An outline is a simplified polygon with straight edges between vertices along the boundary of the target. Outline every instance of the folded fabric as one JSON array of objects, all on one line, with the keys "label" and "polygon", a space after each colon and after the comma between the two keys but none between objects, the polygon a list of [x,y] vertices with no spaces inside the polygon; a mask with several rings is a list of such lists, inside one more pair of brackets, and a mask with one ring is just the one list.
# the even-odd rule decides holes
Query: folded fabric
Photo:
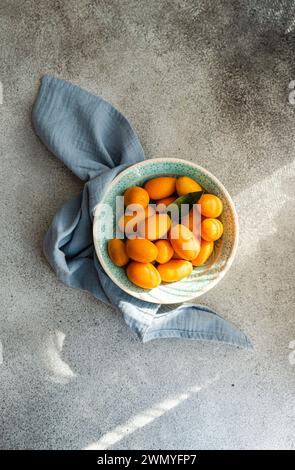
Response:
[{"label": "folded fabric", "polygon": [[69,286],[90,291],[97,299],[117,307],[122,313],[127,324],[144,342],[157,338],[178,337],[221,342],[247,348],[252,347],[249,339],[240,331],[209,308],[202,305],[184,304],[162,313],[160,305],[145,302],[135,298],[124,292],[111,281],[98,262],[93,245],[92,228],[94,208],[100,201],[108,185],[118,173],[127,167],[144,159],[144,153],[137,135],[125,117],[108,102],[80,88],[62,80],[47,75],[43,77],[36,103],[33,110],[33,123],[37,134],[50,151],[58,158],[76,175],[85,182],[83,191],[64,205],[55,216],[44,240],[44,252],[50,264],[61,281]]}]

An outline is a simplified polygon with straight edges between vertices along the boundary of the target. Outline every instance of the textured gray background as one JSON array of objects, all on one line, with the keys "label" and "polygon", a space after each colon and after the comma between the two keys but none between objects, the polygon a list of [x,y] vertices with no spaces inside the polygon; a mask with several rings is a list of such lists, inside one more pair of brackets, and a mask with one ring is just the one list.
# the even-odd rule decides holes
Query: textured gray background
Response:
[{"label": "textured gray background", "polygon": [[[294,240],[295,218],[294,107],[288,103],[288,82],[295,77],[295,6],[293,1],[160,1],[156,0],[48,1],[1,0],[0,40],[1,48],[1,79],[5,101],[0,107],[1,186],[1,230],[0,405],[1,448],[85,448],[89,446],[121,449],[294,448],[295,424],[294,396],[295,352],[290,349],[295,338]],[[81,183],[44,148],[33,132],[30,115],[41,75],[48,72],[72,81],[109,100],[129,118],[137,130],[148,158],[177,157],[196,162],[212,171],[225,185],[233,196],[240,217],[241,237],[237,258],[230,272],[220,284],[201,299],[245,331],[256,345],[252,353],[223,346],[176,340],[156,341],[143,345],[132,335],[120,316],[85,293],[69,289],[58,282],[42,255],[42,239],[53,215],[63,202],[81,189]]]}]

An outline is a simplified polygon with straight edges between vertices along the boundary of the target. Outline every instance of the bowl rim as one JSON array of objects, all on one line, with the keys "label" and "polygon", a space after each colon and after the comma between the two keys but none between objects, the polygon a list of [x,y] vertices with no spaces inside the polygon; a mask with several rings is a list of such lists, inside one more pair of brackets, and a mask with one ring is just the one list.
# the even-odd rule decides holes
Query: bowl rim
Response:
[{"label": "bowl rim", "polygon": [[128,290],[125,286],[121,284],[119,280],[109,271],[98,247],[98,243],[95,236],[98,219],[96,213],[106,197],[111,187],[112,187],[133,168],[140,168],[149,165],[153,161],[177,163],[186,163],[190,166],[195,168],[204,173],[217,184],[224,193],[233,215],[235,230],[234,242],[233,243],[230,255],[227,259],[223,269],[219,273],[215,280],[211,282],[197,294],[192,295],[190,294],[187,298],[183,298],[178,302],[174,300],[172,302],[163,300],[161,304],[174,304],[187,302],[201,296],[210,290],[220,282],[231,267],[237,251],[239,240],[239,225],[237,212],[231,196],[227,190],[217,177],[214,176],[210,171],[199,165],[193,162],[183,159],[168,157],[160,157],[148,159],[132,164],[120,172],[111,182],[102,198],[96,206],[93,213],[93,239],[96,256],[105,272],[114,283],[125,292],[134,297],[147,302],[160,304],[160,302],[152,299],[144,299],[143,297],[148,296],[149,290],[145,290],[141,293],[135,293]]}]

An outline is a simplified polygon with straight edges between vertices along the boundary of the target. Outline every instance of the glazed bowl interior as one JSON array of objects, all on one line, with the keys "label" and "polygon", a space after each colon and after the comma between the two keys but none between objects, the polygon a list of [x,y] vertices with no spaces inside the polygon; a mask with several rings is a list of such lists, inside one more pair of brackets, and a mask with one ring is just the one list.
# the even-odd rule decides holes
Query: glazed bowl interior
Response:
[{"label": "glazed bowl interior", "polygon": [[[184,160],[163,158],[149,160],[136,164],[123,171],[116,177],[108,188],[101,202],[97,207],[94,215],[93,234],[96,253],[101,264],[107,274],[120,288],[136,298],[153,303],[173,304],[191,300],[202,295],[218,283],[228,270],[233,260],[236,251],[238,239],[238,223],[234,205],[228,193],[221,183],[211,173],[199,166]],[[125,190],[132,186],[141,186],[150,179],[160,176],[182,176],[185,175],[193,178],[208,192],[217,195],[223,201],[224,209],[220,219],[224,226],[224,234],[215,244],[214,251],[207,263],[200,267],[195,267],[190,276],[177,282],[168,284],[163,283],[155,289],[149,290],[143,289],[136,286],[128,280],[124,269],[114,265],[108,256],[107,244],[112,232],[116,234],[116,196],[122,196]],[[114,215],[113,219],[105,214],[104,203],[111,207]]]}]

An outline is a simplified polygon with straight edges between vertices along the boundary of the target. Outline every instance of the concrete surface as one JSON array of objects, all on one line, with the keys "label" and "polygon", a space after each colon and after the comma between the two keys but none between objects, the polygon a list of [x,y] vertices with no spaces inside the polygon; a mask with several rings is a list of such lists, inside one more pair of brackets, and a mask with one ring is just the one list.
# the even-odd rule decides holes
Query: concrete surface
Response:
[{"label": "concrete surface", "polygon": [[[1,131],[1,267],[0,368],[1,448],[68,449],[96,448],[133,449],[203,449],[294,448],[295,430],[294,392],[295,358],[295,323],[294,254],[295,208],[294,203],[295,161],[294,105],[288,102],[290,80],[295,79],[295,3],[290,1],[258,2],[174,0],[48,1],[1,0],[1,77],[4,101],[0,107]],[[85,293],[69,289],[58,282],[42,255],[42,239],[54,213],[63,202],[81,189],[81,183],[44,148],[32,131],[30,115],[41,75],[48,72],[72,81],[109,100],[129,118],[137,130],[148,158],[171,156],[197,162],[216,174],[233,195],[240,218],[241,238],[237,259],[229,274],[219,285],[200,299],[243,329],[254,340],[254,353],[223,346],[176,340],[156,341],[143,345],[132,335],[120,316]]]}]

